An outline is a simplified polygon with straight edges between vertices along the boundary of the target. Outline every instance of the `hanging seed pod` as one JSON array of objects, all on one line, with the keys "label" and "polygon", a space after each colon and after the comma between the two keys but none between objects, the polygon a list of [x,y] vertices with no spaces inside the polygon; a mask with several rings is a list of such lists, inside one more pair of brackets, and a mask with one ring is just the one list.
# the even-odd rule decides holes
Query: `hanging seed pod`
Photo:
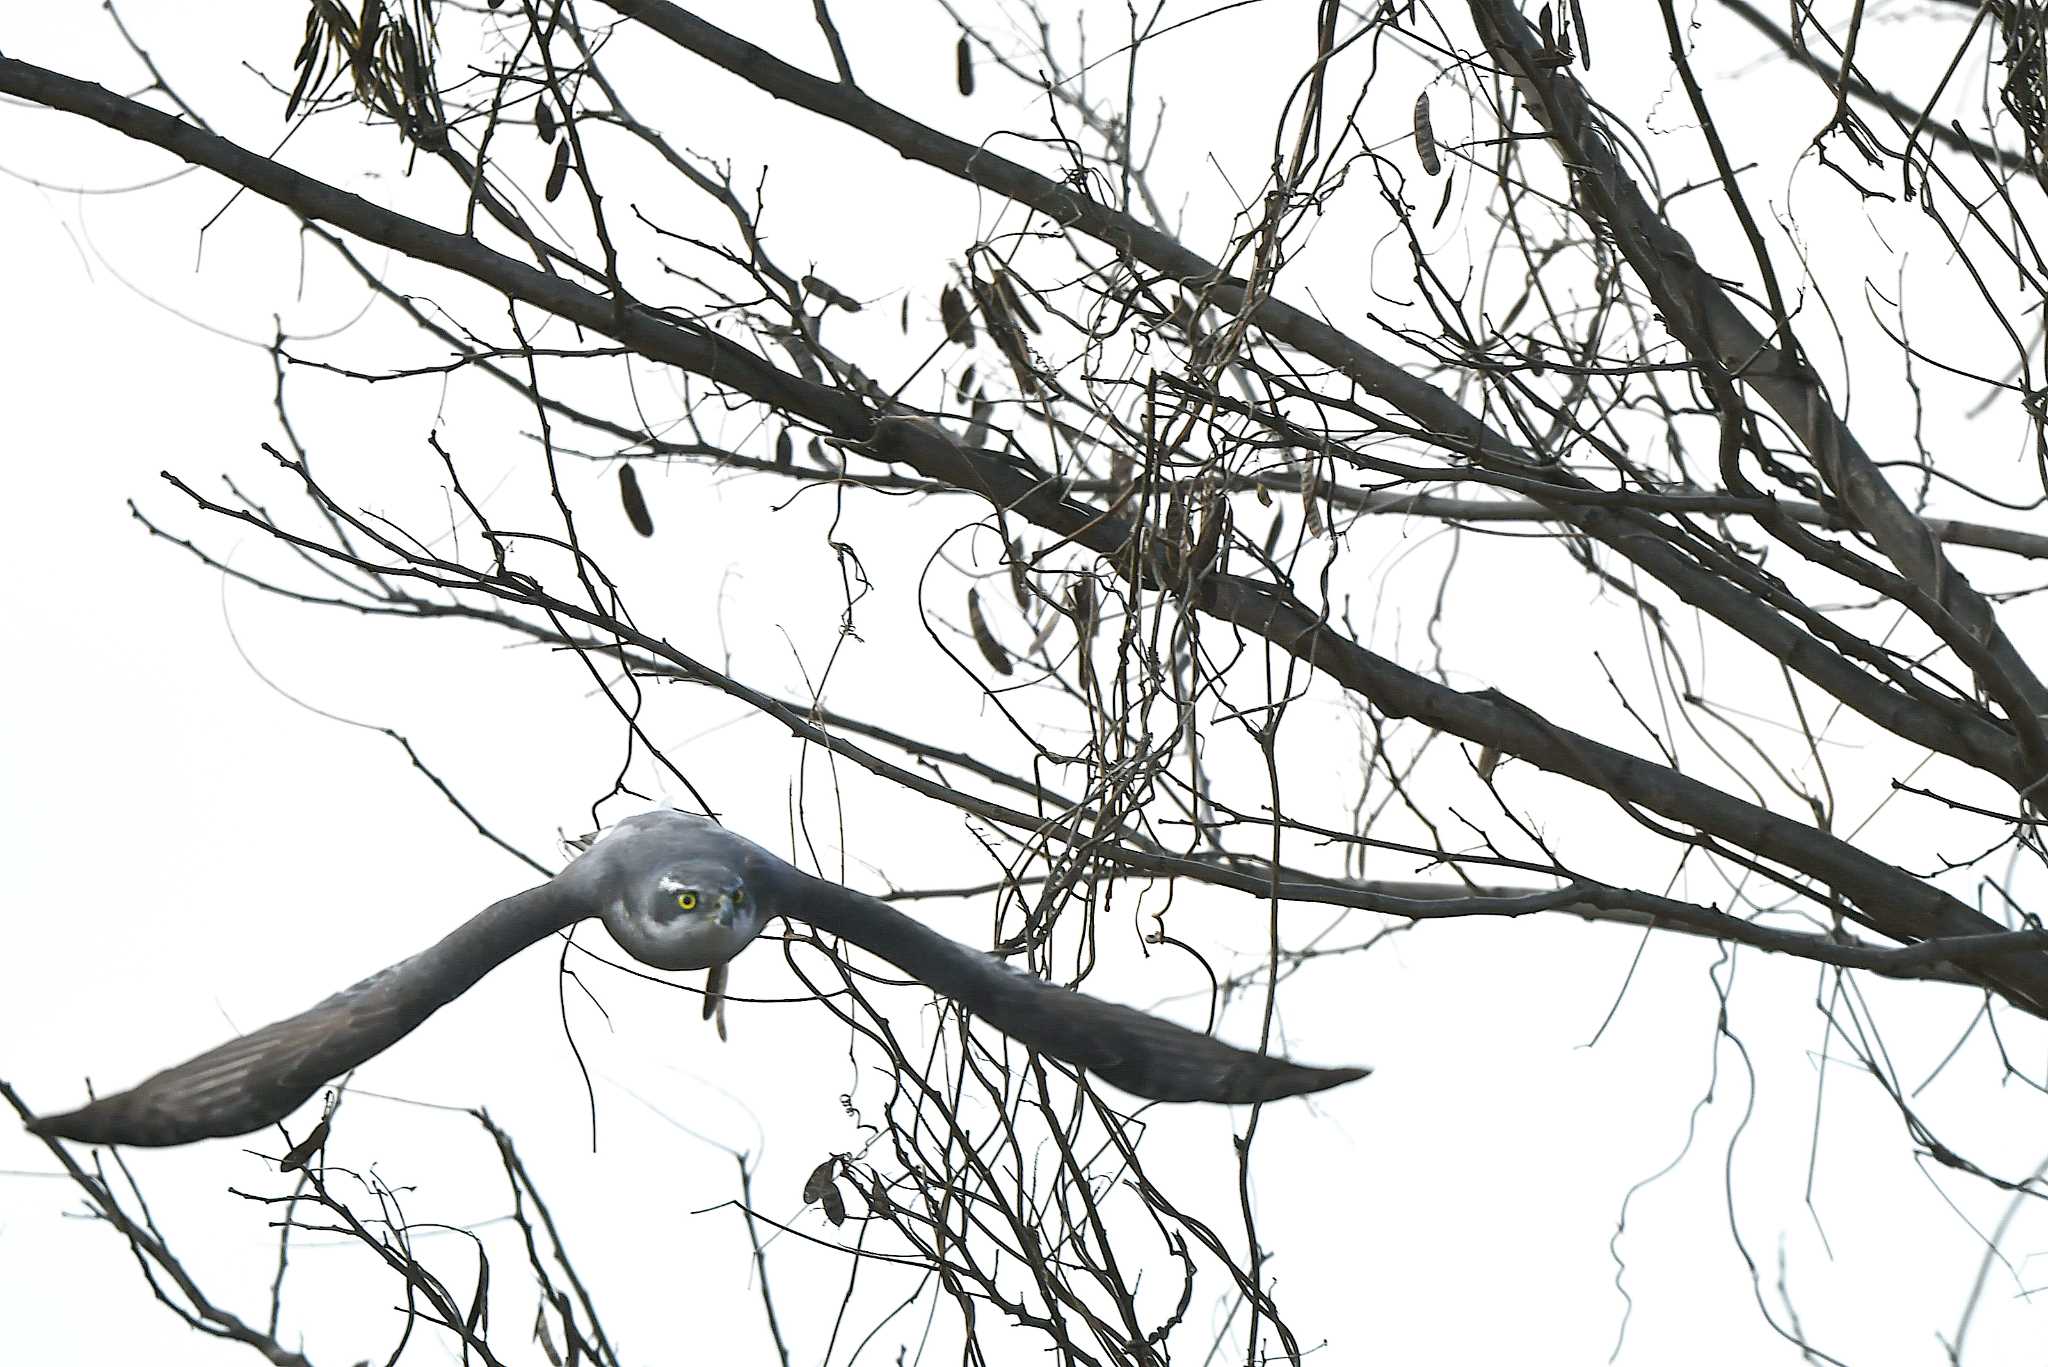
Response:
[{"label": "hanging seed pod", "polygon": [[[546,1306],[538,1306],[532,1338],[541,1344],[544,1355],[553,1367],[564,1367],[564,1359],[556,1348],[549,1333],[546,1316]],[[498,4],[492,3],[490,8],[496,8]]]},{"label": "hanging seed pod", "polygon": [[652,537],[654,528],[649,510],[640,487],[634,467],[629,463],[621,463],[618,468],[618,478],[622,503],[627,517],[634,530],[644,537]]},{"label": "hanging seed pod", "polygon": [[963,371],[956,383],[954,392],[956,401],[965,402],[972,391],[976,372],[974,364],[970,363]]},{"label": "hanging seed pod", "polygon": [[552,170],[545,185],[544,198],[545,202],[552,202],[558,198],[564,187],[570,164],[570,144],[566,139],[557,144]]},{"label": "hanging seed pod", "polygon": [[1275,516],[1263,543],[1262,552],[1269,561],[1273,556],[1281,536],[1284,523],[1284,509],[1276,510]]},{"label": "hanging seed pod", "polygon": [[966,445],[977,449],[986,445],[990,430],[990,417],[994,405],[978,392],[973,405],[969,428],[966,437]]},{"label": "hanging seed pod", "polygon": [[970,96],[974,93],[974,76],[971,46],[967,37],[963,34],[959,39],[956,48],[956,79],[959,92],[963,97]]},{"label": "hanging seed pod", "polygon": [[1068,607],[1083,638],[1093,636],[1095,624],[1095,585],[1093,579],[1084,575],[1074,581],[1067,593]]},{"label": "hanging seed pod", "polygon": [[1131,483],[1135,465],[1134,457],[1126,450],[1120,447],[1113,452],[1109,474],[1109,482],[1116,491],[1120,491]]},{"label": "hanging seed pod", "polygon": [[998,266],[994,274],[995,284],[1004,305],[1016,320],[1025,330],[1034,335],[1041,334],[1041,326],[1022,301],[1021,292],[1016,286],[1009,271]]},{"label": "hanging seed pod", "polygon": [[1028,611],[1031,603],[1027,582],[1027,559],[1021,546],[1014,541],[1007,543],[1006,554],[1007,566],[1015,601],[1021,611]]},{"label": "hanging seed pod", "polygon": [[901,301],[899,313],[900,330],[907,336],[908,327],[909,294],[906,292]]},{"label": "hanging seed pod", "polygon": [[942,289],[940,297],[940,310],[949,341],[964,347],[974,346],[975,334],[973,324],[961,295],[951,284]]},{"label": "hanging seed pod", "polygon": [[1197,578],[1209,572],[1217,562],[1224,538],[1230,525],[1231,513],[1228,499],[1213,485],[1209,485],[1201,501],[1199,530],[1188,558],[1188,573]]},{"label": "hanging seed pod", "polygon": [[1270,490],[1264,483],[1260,482],[1254,485],[1255,496],[1262,507],[1273,507],[1273,499]]},{"label": "hanging seed pod", "polygon": [[1572,31],[1576,34],[1580,64],[1589,71],[1591,64],[1589,36],[1580,0],[1569,0],[1572,19]]},{"label": "hanging seed pod", "polygon": [[775,447],[775,462],[778,466],[789,467],[792,463],[792,439],[788,429],[784,428],[778,435]]},{"label": "hanging seed pod", "polygon": [[807,444],[807,454],[813,463],[823,468],[831,468],[830,464],[825,455],[821,441],[814,436]]},{"label": "hanging seed pod", "polygon": [[1319,481],[1314,463],[1304,465],[1301,482],[1304,527],[1310,537],[1319,537],[1324,534],[1325,528],[1318,500]]},{"label": "hanging seed pod", "polygon": [[541,141],[550,145],[554,142],[557,132],[555,117],[548,97],[544,94],[536,100],[535,109],[536,130]]},{"label": "hanging seed pod", "polygon": [[977,590],[969,588],[967,606],[971,632],[985,660],[1000,674],[1007,676],[1013,674],[1013,667],[1008,656],[990,629],[980,607]]},{"label": "hanging seed pod", "polygon": [[1435,176],[1442,170],[1431,121],[1428,91],[1424,90],[1417,98],[1414,108],[1413,120],[1415,145],[1422,165],[1428,175]]},{"label": "hanging seed pod", "polygon": [[826,305],[840,308],[850,313],[859,313],[862,307],[860,302],[846,295],[821,278],[811,274],[803,276],[800,283],[807,292],[823,301]]},{"label": "hanging seed pod", "polygon": [[1012,364],[1029,369],[1029,355],[1021,334],[998,292],[973,275],[969,277],[969,288],[983,317],[989,336]]}]

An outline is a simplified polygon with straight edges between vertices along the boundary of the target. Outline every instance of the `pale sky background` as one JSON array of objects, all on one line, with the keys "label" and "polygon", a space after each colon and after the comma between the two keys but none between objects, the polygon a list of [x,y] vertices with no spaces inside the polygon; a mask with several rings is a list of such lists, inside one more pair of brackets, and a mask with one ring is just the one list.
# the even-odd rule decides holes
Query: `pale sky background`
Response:
[{"label": "pale sky background", "polygon": [[[492,828],[550,862],[620,765],[620,725],[581,667],[472,626],[382,622],[278,603],[215,575],[129,518],[129,499],[177,534],[271,570],[285,564],[261,539],[203,516],[156,476],[164,468],[211,493],[223,474],[291,518],[290,484],[259,448],[279,439],[266,354],[274,316],[301,338],[354,326],[326,355],[385,366],[432,355],[295,234],[285,214],[245,196],[199,237],[230,192],[201,173],[121,196],[174,164],[65,115],[0,108],[0,213],[12,267],[0,280],[0,386],[8,412],[0,596],[15,642],[0,689],[9,867],[0,1071],[37,1108],[61,1108],[285,1014],[420,947],[531,874],[477,837],[386,738],[304,706],[401,732]],[[1740,955],[1732,1011],[1748,1056],[1714,1034],[1713,947],[1657,939],[1628,978],[1639,941],[1620,928],[1484,922],[1428,927],[1294,984],[1287,1047],[1309,1061],[1373,1063],[1371,1080],[1266,1114],[1256,1148],[1261,1224],[1289,1320],[1327,1362],[1604,1362],[1632,1300],[1623,1362],[1796,1361],[1756,1310],[1785,1280],[1812,1341],[1850,1363],[1939,1362],[2004,1200],[1914,1158],[1897,1113],[1867,1080],[1834,1068],[1816,1138],[1819,974],[1811,965]],[[815,1005],[737,1005],[721,1046],[685,997],[582,962],[609,1024],[571,989],[570,1021],[597,1088],[598,1150],[557,1010],[555,951],[528,951],[362,1072],[329,1158],[405,1189],[412,1219],[471,1225],[492,1242],[499,1346],[515,1353],[534,1310],[491,1146],[465,1117],[366,1094],[488,1110],[517,1140],[627,1361],[766,1361],[771,1351],[739,1220],[733,1149],[754,1155],[761,1210],[823,1240],[834,1233],[797,1195],[818,1160],[862,1143],[839,1098],[858,1084],[841,1033]],[[685,467],[644,471],[660,534],[642,543],[625,531],[606,467],[569,462],[566,479],[644,626],[787,697],[824,669],[842,610],[827,530],[856,546],[876,588],[832,670],[829,703],[962,742],[988,736],[914,612],[926,563],[972,510],[852,498],[835,530],[827,496]],[[779,109],[691,59],[641,93],[696,151],[769,166],[775,249],[894,316],[902,289],[922,302],[998,209],[966,187]],[[121,1240],[87,1220],[40,1144],[0,1122],[0,1289],[10,1362],[228,1364],[253,1355],[192,1333],[151,1298]],[[338,488],[404,523],[447,525],[429,432],[437,430],[510,522],[529,508],[532,416],[487,382],[358,384],[295,372],[292,419]],[[1564,562],[1521,548],[1455,608],[1454,682],[1493,685],[1617,745],[1621,735],[1575,633],[1589,588]],[[1255,184],[1288,79],[1308,47],[1308,6],[1268,3],[1181,32],[1186,71],[1243,70],[1252,99],[1175,88],[1161,187],[1188,198],[1193,246],[1216,251],[1206,155]],[[264,1137],[128,1156],[160,1226],[217,1301],[260,1321],[276,1254],[266,1208],[233,1194],[286,1192]],[[823,854],[838,859],[833,774],[771,725],[708,693],[661,690],[647,722],[735,827],[786,855],[799,790]],[[240,62],[283,75],[299,38],[299,6],[256,7],[198,39],[183,8],[137,3],[122,14],[184,92],[244,146],[274,143],[283,106]],[[1029,93],[988,71],[973,102],[955,96],[943,13],[839,7],[857,72],[875,95],[963,136],[1039,125]],[[1758,96],[1724,106],[1768,203],[1833,249],[1924,230],[1904,208],[1870,226],[1833,180],[1790,173],[1789,149],[1822,122],[1813,91],[1769,66],[1743,76]],[[872,889],[964,882],[987,871],[957,815],[840,771],[847,881]],[[396,1283],[353,1243],[301,1243],[284,1337],[322,1365],[384,1359],[398,1330]],[[2041,1161],[2048,1103],[2000,1077],[1983,1035],[1919,1100],[1941,1137],[2012,1178]],[[1375,636],[1422,660],[1420,624],[1447,551],[1429,527],[1360,529],[1354,588],[1380,596]],[[1177,1198],[1237,1235],[1229,1111],[1153,1111],[1146,1152]],[[1967,1362],[2037,1358],[2048,1318],[2022,1293],[2044,1280],[2048,1221],[2026,1210],[1988,1279]],[[144,80],[97,8],[0,16],[0,51],[131,91]],[[293,143],[293,163],[409,211],[441,205],[437,168],[406,185],[389,133],[316,129]],[[787,1235],[770,1245],[770,1273],[796,1361],[822,1359],[848,1264]],[[1867,986],[1902,1077],[1932,1072],[1978,1004],[1953,989]],[[1690,127],[1645,78],[1662,40],[1595,5],[1598,92],[1663,140]],[[1367,274],[1406,270],[1380,223],[1326,230],[1298,276],[1342,322]],[[1293,802],[1341,812],[1356,772],[1341,716],[1325,707],[1292,760]],[[1090,987],[1200,1022],[1194,971],[1125,950]],[[829,69],[804,2],[708,12],[812,70]],[[1213,944],[1256,954],[1263,913],[1219,894],[1182,889],[1175,913]],[[1617,817],[1529,775],[1553,830],[1595,840]],[[1859,423],[1880,443],[1902,433],[1895,368],[1858,385]],[[736,964],[737,993],[799,995],[773,945]],[[887,1362],[923,1336],[928,1298],[880,1333],[860,1361]],[[958,901],[919,907],[952,934],[986,943],[988,908]],[[1862,840],[1936,843],[1924,813],[1888,808]],[[1846,727],[1841,771],[1881,789],[1898,752],[1862,753]],[[1624,1197],[1675,1158],[1695,1125],[1690,1155],[1628,1206],[1621,1294],[1611,1247]],[[450,1235],[421,1243],[461,1296],[475,1257]],[[1842,312],[1862,321],[1853,253],[1828,251]],[[865,1270],[860,1332],[908,1288]],[[1178,1349],[1192,1359],[1229,1306],[1197,1303]],[[928,997],[904,988],[886,996],[904,1030],[930,1029]],[[954,1311],[940,1306],[925,1360],[952,1359]],[[2048,657],[2037,612],[2007,619],[2023,650]],[[1132,1231],[1140,1265],[1178,1286],[1154,1238]],[[2014,1057],[2039,1059],[2044,1033],[2009,1016]],[[1239,1002],[1219,1033],[1254,1040],[1257,1011]],[[2020,566],[1965,559],[1992,584],[2023,582]],[[419,270],[408,285],[498,315]],[[1935,429],[2010,454],[1946,412]],[[407,1361],[453,1360],[442,1340],[420,1336]],[[1438,99],[1439,137],[1457,137],[1455,105]],[[1304,938],[1325,920],[1295,908],[1288,930]],[[1716,662],[1733,691],[1754,662]]]}]

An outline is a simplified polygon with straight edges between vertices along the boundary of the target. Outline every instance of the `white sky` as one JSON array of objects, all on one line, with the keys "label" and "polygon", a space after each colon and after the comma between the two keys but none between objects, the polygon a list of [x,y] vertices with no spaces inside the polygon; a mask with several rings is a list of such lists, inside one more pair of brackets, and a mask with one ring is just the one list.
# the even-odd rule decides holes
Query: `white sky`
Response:
[{"label": "white sky", "polygon": [[[163,468],[212,493],[221,474],[282,509],[291,491],[259,446],[278,439],[265,354],[273,314],[301,337],[352,324],[363,300],[314,249],[304,259],[284,214],[244,198],[198,238],[228,192],[203,174],[131,195],[84,194],[157,178],[167,160],[61,115],[0,111],[0,214],[13,267],[0,281],[0,377],[9,413],[0,595],[16,643],[0,691],[10,868],[0,1073],[40,1109],[73,1105],[87,1075],[106,1090],[286,1013],[415,949],[530,875],[475,836],[389,740],[291,701],[401,732],[494,830],[550,860],[557,831],[582,831],[622,756],[618,722],[574,659],[518,650],[479,627],[380,622],[279,604],[213,575],[130,519],[128,499],[179,534],[276,569],[268,546],[202,516],[155,476]],[[1370,1081],[1268,1112],[1257,1143],[1260,1219],[1290,1322],[1336,1362],[1603,1361],[1623,1322],[1611,1245],[1622,1198],[1696,1136],[1689,1157],[1628,1207],[1628,1362],[1793,1361],[1759,1317],[1738,1234],[1775,1312],[1780,1265],[1813,1341],[1850,1362],[1939,1361],[2002,1200],[1914,1161],[1896,1112],[1866,1080],[1832,1070],[1816,1142],[1814,969],[1743,955],[1734,1006],[1749,1058],[1713,1036],[1712,948],[1658,940],[1628,979],[1636,938],[1612,927],[1477,923],[1427,928],[1298,983],[1286,1026],[1300,1057],[1375,1064]],[[738,1219],[732,1149],[755,1155],[759,1207],[822,1240],[833,1233],[796,1195],[817,1161],[862,1142],[839,1100],[856,1082],[840,1035],[813,1005],[737,1006],[721,1046],[684,996],[584,965],[611,1022],[570,993],[573,1031],[597,1085],[599,1148],[558,1017],[554,952],[526,953],[358,1075],[366,1091],[489,1112],[515,1135],[627,1360],[764,1360],[770,1349]],[[876,588],[833,669],[830,703],[968,745],[993,735],[915,618],[919,579],[963,508],[851,499],[835,531],[826,496],[684,468],[645,474],[660,533],[644,544],[624,532],[605,468],[570,464],[567,479],[644,626],[764,687],[796,697],[833,651],[841,605],[827,531],[855,545]],[[865,298],[928,297],[996,209],[966,188],[786,114],[686,60],[661,106],[680,140],[706,154],[769,164],[776,251]],[[11,1361],[229,1363],[248,1351],[193,1335],[150,1297],[119,1239],[86,1221],[40,1145],[0,1123],[0,1290]],[[444,495],[425,437],[436,429],[510,521],[528,506],[532,417],[483,382],[362,385],[295,373],[293,421],[337,486],[403,522],[432,527]],[[128,1156],[161,1227],[220,1302],[260,1320],[276,1251],[265,1208],[229,1192],[284,1192],[257,1139]],[[799,782],[822,851],[836,851],[832,775],[772,726],[711,695],[665,690],[650,703],[651,729],[736,827],[784,853]],[[1590,668],[1554,644],[1588,591],[1560,554],[1547,582],[1524,549],[1460,611],[1456,682],[1493,684],[1621,745]],[[1269,3],[1188,36],[1187,70],[1229,58],[1272,76],[1242,100],[1178,96],[1162,160],[1186,174],[1196,246],[1215,251],[1203,154],[1255,184],[1308,11]],[[506,1205],[490,1146],[465,1118],[361,1095],[349,1103],[330,1161],[379,1171],[419,1221],[490,1222]],[[197,43],[182,9],[136,4],[123,18],[224,132],[251,147],[276,139],[281,107],[238,62],[282,74],[298,39],[298,6],[258,7]],[[988,71],[972,103],[951,94],[951,41],[937,13],[895,27],[842,5],[855,68],[877,96],[961,134],[1035,125],[1032,102]],[[286,1335],[319,1364],[383,1359],[397,1330],[394,1283],[357,1246],[311,1239],[295,1256]],[[987,872],[956,816],[842,771],[849,882],[941,886]],[[2048,1108],[1974,1048],[1921,1098],[1944,1138],[2009,1177],[2032,1170]],[[1236,1233],[1229,1112],[1155,1112],[1146,1152],[1177,1198]],[[142,82],[97,9],[0,16],[0,51],[132,91]],[[1420,624],[1445,554],[1423,527],[1378,529],[1357,592],[1380,595],[1375,630],[1422,659]],[[1971,1330],[1970,1362],[2014,1361],[2048,1326],[2019,1290],[2041,1281],[2039,1216],[2025,1213]],[[771,1246],[770,1273],[797,1360],[822,1359],[847,1263],[786,1235]],[[387,135],[316,131],[294,144],[294,162],[392,205],[429,213],[439,173],[403,183]],[[1871,988],[1902,1076],[1925,1077],[1975,1009],[1965,993]],[[1664,139],[1688,127],[1643,79],[1660,37],[1602,28],[1598,88]],[[1302,273],[1334,313],[1365,276],[1403,272],[1379,225],[1349,250],[1332,229]],[[1803,136],[1819,121],[1771,68],[1730,115],[1755,157],[1790,109]],[[508,1225],[491,1225],[499,1342],[514,1350],[534,1308]],[[1240,902],[1183,891],[1177,912],[1215,944],[1255,952],[1263,919]],[[826,69],[804,5],[790,0],[732,21],[788,58]],[[1868,244],[1831,182],[1786,177],[1760,171],[1774,202]],[[1193,990],[1192,970],[1123,958],[1091,985],[1148,1006]],[[1351,755],[1305,747],[1291,770],[1302,808],[1347,803]],[[379,314],[326,354],[374,365],[431,354]],[[740,994],[797,994],[773,946],[735,966]],[[928,1300],[880,1334],[861,1361],[888,1361],[923,1332]],[[987,907],[953,902],[921,909],[962,939],[987,939]],[[1593,833],[1613,818],[1559,787],[1552,828]],[[1890,810],[1864,840],[1926,838],[1924,815]],[[864,1271],[862,1332],[904,1288]],[[462,1295],[473,1254],[451,1235],[436,1265]],[[1178,1286],[1154,1238],[1132,1229],[1133,1261]],[[1888,441],[1897,385],[1858,390]],[[1180,1346],[1191,1358],[1225,1305],[1197,1305]],[[906,1030],[930,1026],[924,995],[889,996]],[[942,1305],[929,1351],[948,1358],[953,1311]],[[1221,1033],[1253,1039],[1257,1013],[1240,1006]],[[2041,1032],[2016,1025],[2015,1057],[2039,1058]],[[420,271],[416,289],[467,299]],[[952,579],[932,601],[957,616]]]}]

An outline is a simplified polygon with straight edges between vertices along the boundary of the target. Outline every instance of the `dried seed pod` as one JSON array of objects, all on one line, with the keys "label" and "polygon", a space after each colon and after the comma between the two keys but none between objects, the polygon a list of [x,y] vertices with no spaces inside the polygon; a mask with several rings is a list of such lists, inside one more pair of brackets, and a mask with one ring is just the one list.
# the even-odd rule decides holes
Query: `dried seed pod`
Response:
[{"label": "dried seed pod", "polygon": [[971,362],[963,371],[956,383],[954,390],[956,401],[965,402],[973,390],[976,368]]},{"label": "dried seed pod", "polygon": [[972,95],[974,91],[974,74],[971,48],[968,37],[964,34],[959,38],[956,48],[956,80],[959,92],[963,97]]},{"label": "dried seed pod", "polygon": [[1093,578],[1084,575],[1073,582],[1068,591],[1067,597],[1069,610],[1083,636],[1092,636],[1095,627],[1096,605]]},{"label": "dried seed pod", "polygon": [[[556,1348],[548,1329],[546,1315],[546,1305],[537,1307],[533,1337],[541,1346],[544,1354],[552,1367],[564,1367],[564,1359]],[[493,3],[492,8],[498,7]]]},{"label": "dried seed pod", "polygon": [[536,100],[535,109],[536,130],[540,139],[545,143],[553,144],[557,133],[557,126],[549,98],[544,93]]},{"label": "dried seed pod", "polygon": [[1278,509],[1262,545],[1262,552],[1268,559],[1272,558],[1281,536],[1284,524],[1284,509]]},{"label": "dried seed pod", "polygon": [[1217,561],[1223,541],[1231,523],[1231,512],[1228,499],[1212,485],[1207,488],[1201,501],[1199,529],[1188,557],[1188,571],[1191,577],[1198,577],[1210,571]]},{"label": "dried seed pod", "polygon": [[901,301],[899,313],[900,330],[907,336],[908,329],[909,294],[906,292]]},{"label": "dried seed pod", "polygon": [[1007,566],[1015,600],[1020,610],[1028,611],[1031,603],[1027,582],[1027,558],[1021,546],[1014,541],[1007,544],[1006,555]]},{"label": "dried seed pod", "polygon": [[644,537],[651,537],[655,531],[648,507],[638,482],[636,471],[630,463],[621,463],[618,468],[618,478],[622,503],[627,517],[634,530]]},{"label": "dried seed pod", "polygon": [[547,180],[544,191],[544,200],[551,203],[558,198],[564,187],[570,164],[570,142],[565,139],[556,145],[556,152],[552,169]]},{"label": "dried seed pod", "polygon": [[793,444],[789,429],[785,428],[778,433],[775,448],[775,464],[785,467],[792,465]]},{"label": "dried seed pod", "polygon": [[860,302],[846,295],[821,278],[813,274],[805,274],[800,283],[805,290],[828,305],[840,308],[851,313],[859,313],[862,307]]},{"label": "dried seed pod", "polygon": [[826,457],[822,443],[818,438],[812,437],[807,446],[807,454],[813,463],[823,468],[831,468],[830,463]]},{"label": "dried seed pod", "polygon": [[817,1203],[822,1197],[824,1192],[832,1188],[836,1158],[828,1157],[815,1168],[808,1178],[803,1189],[802,1198],[805,1204]]},{"label": "dried seed pod", "polygon": [[949,341],[965,347],[974,346],[975,334],[971,317],[959,292],[951,284],[942,289],[940,297],[940,310]]},{"label": "dried seed pod", "polygon": [[969,428],[965,438],[965,445],[974,448],[984,447],[988,441],[993,404],[982,395],[977,392],[972,408]]},{"label": "dried seed pod", "polygon": [[1576,34],[1580,64],[1589,71],[1591,66],[1589,37],[1580,0],[1569,0],[1572,19],[1572,31]]},{"label": "dried seed pod", "polygon": [[1431,121],[1428,92],[1425,90],[1418,95],[1414,108],[1413,120],[1415,145],[1422,165],[1428,175],[1435,176],[1442,170]]},{"label": "dried seed pod", "polygon": [[1010,272],[998,266],[994,273],[995,284],[1004,305],[1010,313],[1025,330],[1035,335],[1041,333],[1041,326],[1023,302],[1022,293],[1016,286]]},{"label": "dried seed pod", "polygon": [[1013,667],[1007,654],[995,637],[986,620],[979,603],[977,590],[969,588],[967,605],[970,628],[976,643],[986,661],[1000,674],[1007,676],[1013,674]]},{"label": "dried seed pod", "polygon": [[1109,474],[1109,482],[1115,489],[1120,491],[1131,482],[1135,467],[1135,459],[1128,451],[1120,447],[1113,452]]},{"label": "dried seed pod", "polygon": [[1028,350],[1016,322],[1010,315],[998,291],[983,283],[978,277],[969,276],[969,288],[983,317],[990,337],[1013,365],[1028,371],[1030,364]]},{"label": "dried seed pod", "polygon": [[1301,487],[1304,527],[1310,537],[1321,537],[1324,533],[1325,527],[1318,499],[1319,480],[1314,463],[1303,466]]}]

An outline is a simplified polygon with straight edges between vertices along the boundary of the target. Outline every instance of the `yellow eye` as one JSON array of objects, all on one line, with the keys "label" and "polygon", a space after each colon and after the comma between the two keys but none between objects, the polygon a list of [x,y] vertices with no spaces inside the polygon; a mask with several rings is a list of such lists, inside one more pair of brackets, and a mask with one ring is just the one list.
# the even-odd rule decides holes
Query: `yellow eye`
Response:
[{"label": "yellow eye", "polygon": [[686,890],[676,894],[676,906],[685,911],[695,910],[698,902],[697,893],[693,890]]},{"label": "yellow eye", "polygon": [[735,888],[731,894],[731,902],[736,907],[744,904],[746,898],[744,888]]}]

